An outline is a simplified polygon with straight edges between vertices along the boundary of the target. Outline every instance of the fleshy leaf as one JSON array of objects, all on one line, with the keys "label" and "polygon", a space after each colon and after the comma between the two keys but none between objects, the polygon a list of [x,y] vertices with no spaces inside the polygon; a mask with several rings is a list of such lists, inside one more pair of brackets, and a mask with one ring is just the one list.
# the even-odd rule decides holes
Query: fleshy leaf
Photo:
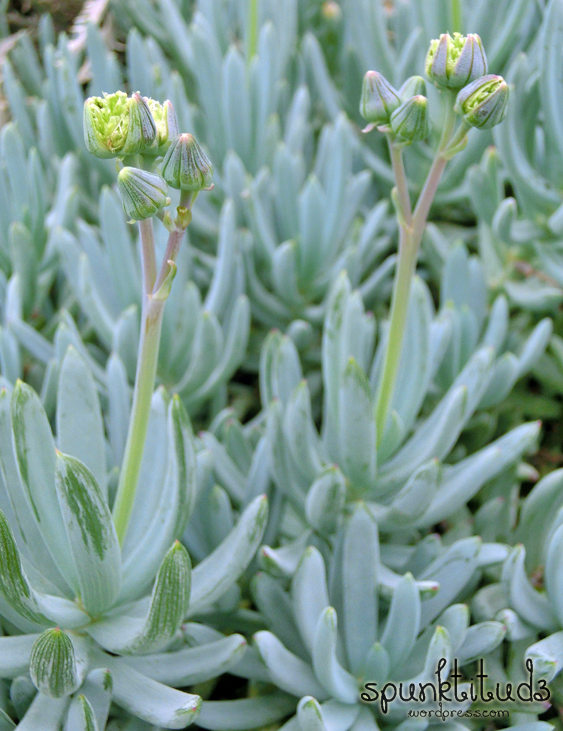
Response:
[{"label": "fleshy leaf", "polygon": [[[129,654],[134,653],[143,654],[157,651],[169,643],[185,618],[188,610],[191,581],[191,563],[186,550],[177,540],[166,555],[159,570],[153,590],[147,617],[141,618],[122,614],[94,624],[87,629],[93,638],[108,650],[116,654]],[[142,600],[139,605],[144,605]]]},{"label": "fleshy leaf", "polygon": [[121,558],[119,544],[109,507],[93,475],[83,463],[73,457],[58,452],[56,466],[56,488],[70,546],[77,569],[80,592],[79,596],[86,610],[94,616],[109,608],[115,601],[119,594],[121,583]]}]

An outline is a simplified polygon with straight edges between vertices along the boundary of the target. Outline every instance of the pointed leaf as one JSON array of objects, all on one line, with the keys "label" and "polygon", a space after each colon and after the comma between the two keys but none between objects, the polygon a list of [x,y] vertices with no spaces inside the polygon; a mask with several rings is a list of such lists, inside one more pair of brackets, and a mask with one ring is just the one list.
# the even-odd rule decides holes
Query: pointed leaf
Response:
[{"label": "pointed leaf", "polygon": [[295,696],[299,696],[303,694],[312,694],[322,699],[327,698],[327,692],[319,683],[311,666],[285,648],[276,636],[266,630],[254,634],[254,641],[263,660],[276,686],[285,691]]},{"label": "pointed leaf", "polygon": [[526,652],[526,658],[530,658],[533,662],[534,671],[542,678],[549,682],[558,674],[563,666],[563,631],[559,631],[537,642],[529,647]]},{"label": "pointed leaf", "polygon": [[119,594],[121,583],[121,558],[119,544],[109,507],[93,475],[83,463],[73,457],[59,453],[57,457],[56,470],[56,488],[70,546],[77,569],[81,601],[88,612],[93,615],[97,615],[112,605]]},{"label": "pointed leaf", "polygon": [[511,606],[525,621],[543,630],[555,630],[559,625],[553,606],[548,597],[545,593],[541,593],[534,588],[527,576],[524,565],[525,559],[525,550],[523,546],[516,546],[503,566],[502,577]]},{"label": "pointed leaf", "polygon": [[171,641],[187,614],[190,594],[191,572],[191,563],[186,550],[177,540],[166,555],[158,572],[146,618],[137,618],[125,615],[120,615],[93,624],[88,630],[98,643],[111,652],[118,654],[146,653],[158,651]]},{"label": "pointed leaf", "polygon": [[247,648],[246,639],[239,634],[234,634],[198,646],[185,648],[175,651],[136,657],[123,657],[122,662],[148,677],[165,684],[176,687],[183,687],[207,681],[229,671],[239,663]]},{"label": "pointed leaf", "polygon": [[216,601],[237,581],[252,559],[262,538],[266,525],[268,510],[267,500],[265,496],[258,496],[245,510],[239,519],[234,529],[218,548],[214,551],[193,570],[190,610],[191,615]]},{"label": "pointed leaf", "polygon": [[349,521],[345,531],[342,564],[343,602],[343,630],[350,669],[356,675],[360,674],[364,664],[367,649],[371,647],[377,639],[378,617],[378,595],[379,543],[377,526],[363,505],[359,504]]},{"label": "pointed leaf", "polygon": [[295,698],[281,693],[276,693],[255,698],[230,701],[207,701],[203,704],[201,713],[197,721],[199,727],[213,731],[246,731],[250,728],[259,728],[273,724],[288,716],[295,708]]},{"label": "pointed leaf", "polygon": [[61,722],[68,706],[68,697],[56,699],[42,693],[38,693],[24,717],[18,725],[18,731],[36,731],[40,728],[43,731],[59,731]]},{"label": "pointed leaf", "polygon": [[81,687],[81,692],[87,699],[92,706],[98,727],[101,730],[105,729],[106,724],[109,713],[111,701],[113,683],[111,673],[106,668],[97,668],[89,673],[86,677]]},{"label": "pointed leaf", "polygon": [[61,597],[41,593],[33,590],[23,570],[20,555],[10,526],[4,514],[0,510],[0,595],[6,602],[9,608],[14,611],[15,617],[11,621],[18,624],[18,617],[37,626],[56,622],[69,627],[79,627],[88,623],[90,619],[86,613],[79,609],[75,603]]},{"label": "pointed leaf", "polygon": [[55,471],[56,457],[50,426],[39,398],[31,388],[22,382],[17,382],[12,395],[11,406],[15,451],[20,475],[28,501],[38,524],[39,529],[56,564],[65,579],[76,593],[79,589],[79,583],[62,516],[55,486]]},{"label": "pointed leaf", "polygon": [[93,709],[87,698],[82,694],[73,698],[69,708],[68,714],[65,727],[65,731],[99,731],[99,729]]},{"label": "pointed leaf", "polygon": [[308,649],[312,651],[314,643],[317,623],[321,614],[329,604],[324,561],[318,549],[308,546],[293,577],[291,588],[291,592],[294,616],[301,636]]},{"label": "pointed leaf", "polygon": [[419,631],[421,614],[421,604],[419,591],[411,574],[407,573],[401,579],[394,592],[386,622],[384,632],[381,638],[381,644],[387,649],[391,662],[391,669],[401,667],[406,661],[414,645]]},{"label": "pointed leaf", "polygon": [[315,698],[309,695],[307,695],[300,700],[297,709],[297,715],[300,731],[326,731],[326,726],[323,719],[321,706]]},{"label": "pointed leaf", "polygon": [[339,450],[342,469],[352,483],[353,487],[359,490],[371,488],[375,479],[377,462],[375,413],[368,381],[364,373],[354,358],[350,358],[342,376],[342,380],[339,392]]},{"label": "pointed leaf", "polygon": [[93,376],[86,363],[73,346],[69,346],[60,368],[57,402],[57,428],[58,446],[61,451],[81,460],[92,473],[103,494],[107,497],[106,450],[103,425],[97,390]]},{"label": "pointed leaf", "polygon": [[357,700],[359,692],[357,680],[341,666],[336,657],[337,634],[336,613],[332,607],[327,607],[320,615],[316,629],[313,647],[313,664],[316,675],[328,692],[336,699],[344,703],[354,704]]},{"label": "pointed leaf", "polygon": [[184,729],[197,719],[201,705],[201,697],[173,689],[148,678],[122,663],[118,661],[108,657],[106,662],[112,674],[113,682],[113,698],[114,702],[132,714],[153,725],[170,729]]},{"label": "pointed leaf", "polygon": [[11,679],[26,673],[29,666],[30,655],[33,645],[40,635],[24,635],[0,637],[0,677]]}]

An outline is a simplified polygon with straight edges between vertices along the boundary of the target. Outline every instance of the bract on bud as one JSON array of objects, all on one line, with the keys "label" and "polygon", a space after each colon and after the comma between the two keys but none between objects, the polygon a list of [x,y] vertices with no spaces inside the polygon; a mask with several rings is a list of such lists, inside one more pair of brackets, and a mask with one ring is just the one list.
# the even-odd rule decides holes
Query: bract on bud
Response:
[{"label": "bract on bud", "polygon": [[419,141],[427,137],[430,131],[430,123],[427,105],[427,98],[421,95],[417,95],[403,102],[392,114],[390,120],[391,129],[396,136],[398,142],[405,146],[413,142]]},{"label": "bract on bud", "polygon": [[391,86],[384,76],[375,71],[369,71],[364,75],[360,105],[360,114],[369,122],[376,125],[383,125],[389,122],[390,116],[393,112],[401,103],[398,92]]},{"label": "bract on bud", "polygon": [[147,152],[148,154],[152,153],[156,156],[164,155],[172,143],[179,133],[178,120],[173,105],[168,99],[162,104],[159,102],[149,98],[148,103],[149,108],[156,125],[156,137],[153,146]]},{"label": "bract on bud", "polygon": [[441,35],[439,39],[432,40],[427,54],[425,66],[426,75],[433,83],[442,88],[459,89],[487,73],[487,62],[485,52],[480,38],[476,33],[465,36],[455,32],[452,37],[447,33]]},{"label": "bract on bud", "polygon": [[426,82],[421,76],[411,76],[403,83],[398,92],[401,102],[406,101],[412,97],[420,95],[426,96]]},{"label": "bract on bud", "polygon": [[178,136],[172,143],[167,152],[162,164],[162,176],[171,187],[187,191],[197,192],[210,187],[213,174],[213,166],[193,136],[189,132]]},{"label": "bract on bud", "polygon": [[502,122],[506,114],[509,94],[508,85],[502,76],[488,75],[474,81],[461,90],[456,98],[455,110],[470,125],[479,129],[489,129]]},{"label": "bract on bud", "polygon": [[157,133],[155,122],[151,114],[147,101],[137,93],[129,97],[123,92],[119,91],[110,95],[106,94],[102,97],[89,97],[84,104],[84,133],[86,148],[94,155],[101,158],[123,157],[143,152],[154,144]]},{"label": "bract on bud", "polygon": [[131,167],[123,167],[118,176],[118,187],[121,195],[123,207],[128,218],[132,220],[143,220],[151,217],[162,208],[170,203],[170,199],[167,194],[167,183],[160,175]]},{"label": "bract on bud", "polygon": [[40,692],[53,698],[59,698],[69,695],[75,691],[79,684],[76,666],[74,649],[71,639],[60,628],[46,630],[40,635],[32,647],[30,659],[30,673],[32,681]]}]

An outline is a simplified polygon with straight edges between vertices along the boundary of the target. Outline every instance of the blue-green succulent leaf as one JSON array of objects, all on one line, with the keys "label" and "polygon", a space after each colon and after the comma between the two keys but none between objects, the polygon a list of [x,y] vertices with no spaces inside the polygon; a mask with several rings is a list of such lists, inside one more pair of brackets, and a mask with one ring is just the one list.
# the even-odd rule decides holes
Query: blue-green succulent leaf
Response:
[{"label": "blue-green succulent leaf", "polygon": [[146,616],[138,617],[120,614],[93,624],[88,630],[93,638],[106,649],[115,654],[145,654],[158,651],[170,643],[187,614],[191,587],[191,563],[186,550],[177,540],[164,557],[158,572]]},{"label": "blue-green succulent leaf", "polygon": [[394,592],[381,641],[382,646],[389,652],[390,666],[392,670],[402,666],[406,661],[413,647],[420,628],[421,608],[420,593],[412,575],[408,572],[401,579]]},{"label": "blue-green succulent leaf", "polygon": [[448,550],[425,569],[418,578],[422,580],[431,580],[439,582],[440,590],[434,598],[426,600],[422,605],[421,618],[421,627],[424,627],[442,611],[469,582],[477,568],[477,560],[481,545],[480,537],[472,537],[457,541]]},{"label": "blue-green succulent leaf", "polygon": [[326,726],[323,719],[321,706],[316,699],[310,695],[305,695],[300,701],[297,707],[297,717],[300,731],[326,731]]},{"label": "blue-green succulent leaf", "polygon": [[12,394],[11,407],[14,443],[19,472],[27,500],[46,544],[62,575],[76,593],[79,589],[77,571],[73,561],[55,486],[55,466],[56,462],[55,449],[49,423],[39,398],[31,388],[19,381]]},{"label": "blue-green succulent leaf", "polygon": [[286,648],[275,635],[267,631],[261,631],[254,635],[254,641],[273,681],[277,687],[286,692],[298,697],[304,693],[314,696],[322,700],[328,698],[329,694],[318,681],[311,666]]},{"label": "blue-green succulent leaf", "polygon": [[355,677],[345,670],[339,662],[336,655],[337,637],[337,622],[335,610],[329,606],[322,611],[318,619],[312,648],[313,665],[317,677],[322,684],[332,697],[344,703],[356,703],[359,694],[358,683]]},{"label": "blue-green succulent leaf", "polygon": [[67,716],[65,729],[72,729],[76,731],[99,731],[99,729],[94,711],[88,699],[82,694],[74,697],[70,705]]},{"label": "blue-green succulent leaf", "polygon": [[258,496],[244,511],[233,530],[225,540],[210,555],[194,568],[192,576],[192,586],[190,604],[190,615],[212,604],[224,594],[238,579],[247,567],[254,556],[265,530],[268,511],[267,500],[265,496]]},{"label": "blue-green succulent leaf", "polygon": [[359,503],[346,526],[343,549],[342,567],[343,603],[342,626],[350,669],[354,675],[359,675],[363,667],[367,648],[371,647],[377,639],[378,625],[378,590],[379,544],[377,526],[365,506]]},{"label": "blue-green succulent leaf", "polygon": [[322,613],[329,603],[324,562],[320,552],[310,545],[306,550],[293,577],[291,588],[291,592],[294,615],[301,636],[308,649],[312,651],[314,643],[317,623]]},{"label": "blue-green succulent leaf", "polygon": [[503,566],[503,581],[509,599],[510,605],[524,620],[538,628],[548,631],[556,629],[559,624],[553,607],[548,597],[534,588],[529,580],[524,567],[525,555],[525,550],[523,546],[516,546]]},{"label": "blue-green succulent leaf", "polygon": [[41,693],[37,693],[31,705],[23,718],[18,725],[19,731],[36,731],[40,728],[44,731],[59,731],[61,723],[68,707],[68,698],[53,698]]},{"label": "blue-green succulent leaf", "polygon": [[550,537],[547,551],[545,567],[545,587],[553,608],[561,626],[563,622],[563,525],[559,525],[555,531]]},{"label": "blue-green succulent leaf", "polygon": [[29,662],[31,650],[39,635],[35,634],[25,634],[21,635],[0,637],[0,677],[11,679],[26,673],[29,667]]},{"label": "blue-green succulent leaf", "polygon": [[368,490],[375,481],[377,467],[376,430],[375,411],[368,380],[355,359],[350,357],[342,375],[339,393],[339,425],[338,448],[339,458],[342,469],[356,491]]},{"label": "blue-green succulent leaf", "polygon": [[559,631],[531,645],[526,651],[526,657],[532,660],[535,673],[541,678],[549,682],[558,674],[563,666],[563,631]]},{"label": "blue-green succulent leaf", "polygon": [[90,470],[79,460],[59,452],[57,456],[55,481],[58,498],[73,559],[77,569],[80,599],[87,612],[94,616],[110,608],[117,598],[121,587],[121,554],[118,540],[108,504]]},{"label": "blue-green succulent leaf", "polygon": [[98,727],[102,731],[105,727],[110,709],[113,683],[111,673],[106,668],[97,668],[88,673],[80,689],[92,707]]},{"label": "blue-green succulent leaf", "polygon": [[136,657],[132,656],[123,658],[122,662],[150,678],[167,685],[184,687],[207,681],[229,671],[239,663],[243,656],[247,647],[245,638],[238,634],[234,634],[194,647],[187,647],[175,651]]},{"label": "blue-green succulent leaf", "polygon": [[295,709],[295,698],[282,693],[274,693],[269,695],[253,698],[230,701],[207,701],[203,704],[201,713],[197,721],[199,727],[213,731],[245,731],[249,728],[266,726],[280,721]]},{"label": "blue-green succulent leaf", "polygon": [[96,384],[89,368],[75,349],[70,346],[63,360],[59,373],[59,381],[57,401],[57,440],[60,451],[73,456],[84,464],[92,474],[103,495],[107,498],[106,449],[103,424]]},{"label": "blue-green succulent leaf", "polygon": [[490,621],[473,625],[469,627],[461,645],[455,653],[458,658],[460,665],[466,664],[483,657],[487,655],[500,645],[506,634],[506,627],[498,621]]},{"label": "blue-green succulent leaf", "polygon": [[111,672],[113,681],[113,699],[116,704],[150,724],[171,729],[184,729],[197,719],[201,706],[201,698],[196,695],[186,693],[169,687],[150,679],[119,661],[106,656],[106,664]]}]

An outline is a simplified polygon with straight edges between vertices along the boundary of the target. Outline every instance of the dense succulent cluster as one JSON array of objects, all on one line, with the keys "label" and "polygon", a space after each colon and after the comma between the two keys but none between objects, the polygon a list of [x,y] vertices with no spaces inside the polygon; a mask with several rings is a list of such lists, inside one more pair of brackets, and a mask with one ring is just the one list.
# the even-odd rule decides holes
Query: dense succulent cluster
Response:
[{"label": "dense succulent cluster", "polygon": [[[0,729],[35,731],[139,731],[196,727],[220,731],[349,731],[516,728],[547,731],[563,699],[563,479],[549,448],[557,437],[563,377],[561,206],[563,0],[451,2],[349,0],[319,3],[312,0],[113,0],[103,29],[100,16],[57,36],[49,15],[40,20],[37,34],[22,32],[8,38],[1,76],[10,117],[0,132]],[[423,685],[457,672],[465,690],[484,660],[490,690],[523,681],[529,662],[551,696],[495,705],[509,713],[500,720],[455,715],[487,707],[478,699],[443,705],[452,715],[446,723],[426,706],[386,696],[383,687]],[[533,456],[544,438],[549,459]]]}]

